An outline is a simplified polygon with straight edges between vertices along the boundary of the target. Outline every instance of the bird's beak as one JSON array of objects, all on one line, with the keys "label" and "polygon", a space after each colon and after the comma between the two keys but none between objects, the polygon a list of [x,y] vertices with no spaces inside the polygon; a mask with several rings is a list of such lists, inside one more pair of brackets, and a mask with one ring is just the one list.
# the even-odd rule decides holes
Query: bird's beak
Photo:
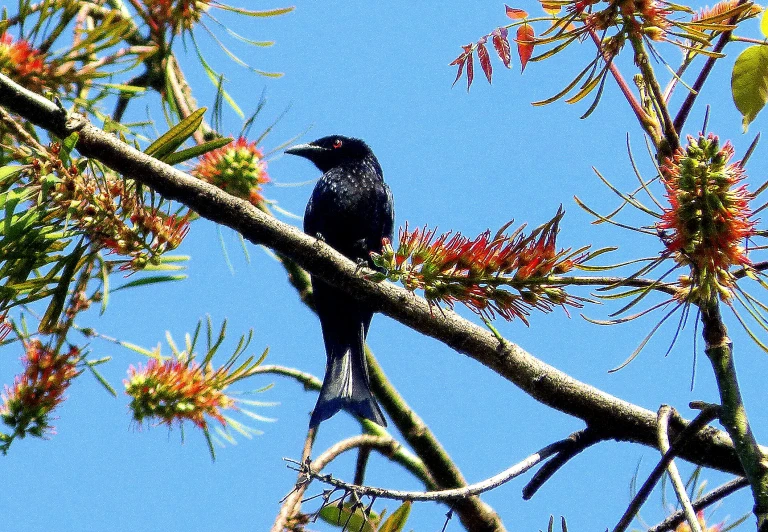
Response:
[{"label": "bird's beak", "polygon": [[300,144],[291,147],[285,151],[286,154],[290,154],[299,156],[307,158],[310,158],[314,155],[327,150],[324,148],[316,145],[310,144]]}]

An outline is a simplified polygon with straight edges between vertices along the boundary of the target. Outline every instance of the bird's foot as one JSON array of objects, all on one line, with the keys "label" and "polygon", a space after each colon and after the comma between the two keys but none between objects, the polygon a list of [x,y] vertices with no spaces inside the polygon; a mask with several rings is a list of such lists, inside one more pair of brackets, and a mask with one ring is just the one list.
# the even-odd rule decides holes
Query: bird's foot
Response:
[{"label": "bird's foot", "polygon": [[359,275],[362,271],[363,269],[368,267],[368,263],[365,259],[359,258],[356,261],[356,266],[355,275]]}]

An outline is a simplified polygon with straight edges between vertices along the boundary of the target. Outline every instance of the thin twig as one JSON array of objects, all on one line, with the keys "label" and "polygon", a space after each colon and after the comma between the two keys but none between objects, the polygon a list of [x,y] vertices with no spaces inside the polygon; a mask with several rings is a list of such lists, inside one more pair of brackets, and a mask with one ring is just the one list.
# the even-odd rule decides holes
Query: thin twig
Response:
[{"label": "thin twig", "polygon": [[[693,509],[697,512],[719,501],[738,490],[750,485],[748,481],[745,477],[737,477],[692,502]],[[665,532],[675,530],[680,523],[685,519],[685,514],[683,510],[679,510],[657,525],[648,529],[647,532]]]},{"label": "thin twig", "polygon": [[[302,478],[302,474],[300,473],[294,488],[291,492],[283,501],[279,512],[271,529],[271,532],[282,532],[286,528],[288,523],[296,518],[300,510],[303,496],[309,483],[309,478]],[[309,459],[316,434],[316,428],[310,428],[305,439],[304,449],[302,453],[302,462]]]},{"label": "thin twig", "polygon": [[[700,91],[714,66],[717,57],[713,56],[708,57],[697,78],[693,84],[678,112],[674,120],[674,128],[677,132],[681,132],[689,115],[695,101]],[[731,38],[732,32],[729,30],[722,33],[718,41],[712,50],[713,54],[719,54]],[[736,17],[732,17],[726,24],[733,25],[735,21]],[[739,0],[736,6],[741,6],[749,0]]]},{"label": "thin twig", "polygon": [[660,283],[659,280],[640,278],[629,278],[617,276],[551,276],[546,279],[553,284],[564,285],[589,286],[612,286],[645,287],[674,296],[680,295],[682,291],[671,283]]},{"label": "thin twig", "polygon": [[529,500],[547,480],[551,478],[563,465],[589,447],[605,439],[600,432],[589,427],[577,432],[572,433],[569,437],[556,443],[560,444],[558,452],[537,471],[522,491],[524,500]]},{"label": "thin twig", "polygon": [[594,29],[590,28],[589,33],[598,50],[605,61],[613,77],[635,114],[639,122],[643,128],[654,141],[654,145],[658,145],[658,141],[661,136],[658,123],[655,122],[643,108],[612,59],[610,55],[604,52],[600,38],[597,34]]},{"label": "thin twig", "polygon": [[354,492],[361,496],[368,496],[405,501],[428,501],[432,502],[458,500],[477,495],[493,489],[523,474],[553,454],[557,452],[557,445],[550,445],[533,454],[502,472],[486,480],[460,488],[451,489],[428,492],[393,490],[369,486],[351,484],[334,478],[329,475],[322,475],[315,471],[315,462],[303,465],[302,471],[311,477],[336,488]]},{"label": "thin twig", "polygon": [[663,456],[646,481],[637,493],[617,525],[616,525],[613,532],[623,532],[629,525],[637,512],[650,494],[655,485],[661,477],[668,465],[691,436],[692,436],[718,416],[719,410],[717,406],[709,405],[704,407],[691,423],[688,424],[680,433],[670,448]]},{"label": "thin twig", "polygon": [[[679,472],[674,460],[671,460],[667,467],[667,471],[678,499],[683,508],[688,523],[692,532],[701,532],[701,527],[698,521],[695,511],[692,506],[686,490],[685,484],[680,476]],[[668,432],[669,422],[673,409],[668,405],[663,405],[659,408],[658,415],[658,426],[657,431],[659,447],[662,456],[666,454],[670,448]]]}]

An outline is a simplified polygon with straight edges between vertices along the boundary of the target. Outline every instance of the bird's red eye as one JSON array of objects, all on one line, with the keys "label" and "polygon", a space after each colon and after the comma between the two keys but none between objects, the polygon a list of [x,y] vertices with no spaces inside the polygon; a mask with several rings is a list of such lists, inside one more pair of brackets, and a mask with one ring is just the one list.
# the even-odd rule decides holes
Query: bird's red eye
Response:
[{"label": "bird's red eye", "polygon": [[342,145],[343,144],[341,139],[336,139],[335,141],[334,139],[333,147],[336,149],[340,148]]}]

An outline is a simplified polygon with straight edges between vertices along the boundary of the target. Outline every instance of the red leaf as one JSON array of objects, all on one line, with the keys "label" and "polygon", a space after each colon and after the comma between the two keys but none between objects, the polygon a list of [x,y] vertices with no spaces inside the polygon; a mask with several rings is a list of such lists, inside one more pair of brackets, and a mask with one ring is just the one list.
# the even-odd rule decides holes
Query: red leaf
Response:
[{"label": "red leaf", "polygon": [[479,61],[483,71],[484,72],[489,83],[491,83],[492,75],[492,67],[489,53],[485,45],[486,37],[483,37],[477,44],[477,52]]},{"label": "red leaf", "polygon": [[507,68],[510,68],[511,56],[510,45],[508,39],[508,30],[504,27],[500,27],[492,32],[492,43],[499,57]]},{"label": "red leaf", "polygon": [[516,42],[517,40],[518,53],[521,63],[521,72],[525,70],[526,65],[530,58],[533,52],[535,34],[533,29],[529,24],[524,24],[518,28]]},{"label": "red leaf", "polygon": [[466,59],[466,55],[462,54],[449,65],[458,65],[458,69],[457,74],[452,86],[454,86],[461,76],[462,75]]},{"label": "red leaf", "polygon": [[517,20],[524,19],[528,17],[528,13],[524,10],[510,7],[505,4],[506,14],[510,19]]},{"label": "red leaf", "polygon": [[474,71],[474,67],[473,62],[474,58],[471,52],[471,44],[465,48],[468,48],[468,56],[466,65],[467,69],[467,91],[469,92],[470,87],[473,81]]},{"label": "red leaf", "polygon": [[463,46],[464,52],[450,63],[449,66],[458,65],[458,70],[457,75],[452,85],[453,87],[459,79],[460,79],[464,69],[467,59],[471,59],[472,44]]}]

